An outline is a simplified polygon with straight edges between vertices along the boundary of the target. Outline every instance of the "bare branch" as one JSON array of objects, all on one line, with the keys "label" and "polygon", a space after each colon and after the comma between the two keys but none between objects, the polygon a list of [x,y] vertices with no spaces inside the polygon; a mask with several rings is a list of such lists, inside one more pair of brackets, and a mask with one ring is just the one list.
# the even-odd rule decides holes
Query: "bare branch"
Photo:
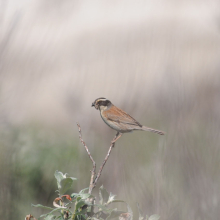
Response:
[{"label": "bare branch", "polygon": [[77,123],[78,128],[79,132],[79,137],[81,142],[84,146],[93,164],[93,168],[91,172],[91,176],[89,188],[89,191],[90,195],[94,187],[95,188],[97,182],[101,175],[103,169],[110,155],[111,151],[114,146],[116,141],[121,137],[122,133],[117,132],[117,133],[112,141],[107,154],[101,166],[100,167],[99,171],[97,175],[98,176],[94,176],[96,175],[96,164],[89,151],[87,146],[82,138],[81,129],[80,125]]},{"label": "bare branch", "polygon": [[79,137],[81,142],[84,146],[89,156],[89,157],[91,160],[93,164],[93,168],[91,172],[91,176],[89,188],[89,193],[91,194],[93,188],[95,187],[94,184],[93,184],[96,173],[96,164],[94,160],[91,155],[91,154],[88,149],[88,148],[82,138],[81,129],[80,125],[77,123],[78,128],[79,132]]},{"label": "bare branch", "polygon": [[100,167],[99,171],[95,179],[93,185],[94,183],[94,187],[95,186],[98,180],[101,175],[101,173],[110,155],[111,151],[115,144],[116,140],[118,140],[118,139],[121,135],[121,133],[117,132],[117,133],[112,142],[109,149],[107,154],[101,166]]}]

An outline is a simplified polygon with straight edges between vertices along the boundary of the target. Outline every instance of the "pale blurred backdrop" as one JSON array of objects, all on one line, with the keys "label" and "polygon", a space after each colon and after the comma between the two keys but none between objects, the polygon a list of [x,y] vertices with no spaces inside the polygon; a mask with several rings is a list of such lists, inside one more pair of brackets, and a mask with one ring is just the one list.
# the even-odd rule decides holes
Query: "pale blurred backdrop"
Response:
[{"label": "pale blurred backdrop", "polygon": [[0,0],[0,7],[0,197],[0,218],[5,220],[22,219],[30,213],[37,217],[45,211],[31,207],[31,203],[52,206],[53,199],[57,196],[54,174],[56,169],[79,179],[70,192],[76,192],[89,185],[91,162],[79,140],[76,122],[80,123],[84,139],[99,167],[103,160],[115,132],[106,126],[101,119],[98,111],[91,107],[91,103],[98,97],[107,97],[117,106],[129,113],[141,123],[147,126],[165,131],[166,135],[162,137],[153,133],[137,132],[123,135],[112,152],[94,193],[97,194],[98,186],[103,184],[106,189],[130,204],[137,219],[137,211],[136,202],[140,204],[144,214],[159,214],[162,220],[196,220],[219,219],[220,213],[220,67],[220,2],[216,0],[195,0],[191,1],[159,0],[150,1],[142,0],[111,1],[61,0]]}]

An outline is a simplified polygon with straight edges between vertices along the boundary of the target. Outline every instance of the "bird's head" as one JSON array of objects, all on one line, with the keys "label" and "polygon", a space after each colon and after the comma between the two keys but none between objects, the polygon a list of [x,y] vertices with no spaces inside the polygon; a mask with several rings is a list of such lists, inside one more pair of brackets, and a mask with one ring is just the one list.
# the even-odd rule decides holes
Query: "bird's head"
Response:
[{"label": "bird's head", "polygon": [[98,98],[92,103],[92,107],[95,107],[98,111],[98,109],[100,110],[104,110],[111,106],[112,104],[108,99],[101,97],[102,98]]}]

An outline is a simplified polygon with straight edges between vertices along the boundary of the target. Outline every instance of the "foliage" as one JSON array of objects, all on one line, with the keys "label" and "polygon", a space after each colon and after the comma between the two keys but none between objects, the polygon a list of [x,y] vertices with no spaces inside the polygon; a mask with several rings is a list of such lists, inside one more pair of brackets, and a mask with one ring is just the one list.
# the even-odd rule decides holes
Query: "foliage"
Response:
[{"label": "foliage", "polygon": [[[57,170],[54,175],[57,181],[58,190],[56,192],[58,193],[58,197],[54,199],[53,204],[54,208],[41,205],[42,204],[32,205],[32,206],[49,210],[47,213],[40,216],[39,219],[50,220],[56,219],[63,220],[69,219],[76,220],[83,220],[87,219],[94,220],[108,220],[112,219],[129,220],[133,220],[133,213],[129,205],[124,201],[115,199],[116,196],[108,192],[102,185],[99,189],[99,203],[96,203],[96,198],[92,195],[88,193],[88,188],[83,189],[78,193],[72,193],[71,195],[65,194],[72,186],[76,178],[70,177]],[[125,203],[127,207],[127,211],[123,211],[110,207],[114,202],[114,204],[121,203]],[[160,216],[156,215],[151,215],[149,218],[148,216],[144,219],[138,205],[139,213],[139,220],[158,220]]]},{"label": "foliage", "polygon": [[146,217],[147,218],[144,218],[141,210],[139,206],[139,204],[137,204],[138,209],[139,213],[139,219],[137,220],[159,220],[160,218],[160,216],[156,214],[152,215],[151,215],[149,218],[147,214]]}]

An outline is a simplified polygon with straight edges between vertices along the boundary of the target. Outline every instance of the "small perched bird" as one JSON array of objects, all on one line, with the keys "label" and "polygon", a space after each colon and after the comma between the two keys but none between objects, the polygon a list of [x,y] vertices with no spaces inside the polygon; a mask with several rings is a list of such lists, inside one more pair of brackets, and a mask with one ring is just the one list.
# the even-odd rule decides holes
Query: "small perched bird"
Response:
[{"label": "small perched bird", "polygon": [[117,137],[114,141],[114,142],[118,139],[120,138],[123,133],[131,132],[134,130],[150,131],[164,136],[164,132],[150,128],[147,127],[142,125],[138,122],[135,119],[125,112],[112,104],[108,99],[104,98],[97,98],[92,104],[92,108],[93,106],[98,110],[100,110],[100,114],[104,122],[110,127],[118,132]]}]

